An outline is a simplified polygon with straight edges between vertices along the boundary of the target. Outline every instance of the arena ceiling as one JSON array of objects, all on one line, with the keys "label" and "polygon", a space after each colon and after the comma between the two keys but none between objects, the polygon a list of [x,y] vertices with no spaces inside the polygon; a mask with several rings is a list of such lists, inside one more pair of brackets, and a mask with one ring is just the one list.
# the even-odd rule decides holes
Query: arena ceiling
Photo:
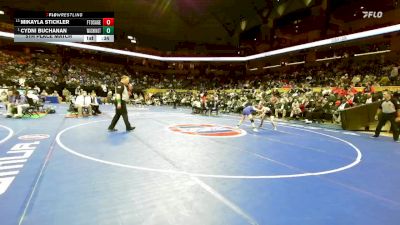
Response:
[{"label": "arena ceiling", "polygon": [[59,11],[115,11],[115,29],[120,41],[126,41],[127,34],[137,38],[138,43],[151,47],[162,48],[168,48],[179,43],[213,44],[220,45],[237,46],[240,33],[265,23],[274,18],[286,13],[312,5],[315,0],[113,0],[70,0],[66,1],[56,0],[40,0],[30,1],[8,0],[0,1],[0,8],[8,12],[11,17],[14,10]]},{"label": "arena ceiling", "polygon": [[[0,10],[4,10],[9,23],[12,23],[13,13],[17,10],[56,11],[113,11],[115,15],[115,34],[116,42],[113,47],[121,48],[132,43],[127,38],[128,34],[136,38],[138,46],[153,48],[165,51],[180,49],[186,49],[201,48],[210,48],[210,46],[218,46],[215,48],[238,49],[241,38],[251,38],[254,33],[267,32],[273,32],[276,27],[286,27],[286,36],[298,33],[294,26],[293,21],[299,18],[306,17],[314,13],[319,14],[323,6],[331,3],[334,13],[339,18],[344,16],[343,20],[354,19],[353,14],[354,9],[365,3],[369,3],[381,5],[389,1],[392,5],[395,0],[268,0],[112,0],[36,0],[32,1],[10,0],[0,0]],[[310,22],[305,22],[304,32],[306,32],[306,26],[311,26],[310,29],[319,29],[326,25],[326,20],[312,19],[318,17],[312,17]],[[5,19],[0,18],[0,22]]]}]

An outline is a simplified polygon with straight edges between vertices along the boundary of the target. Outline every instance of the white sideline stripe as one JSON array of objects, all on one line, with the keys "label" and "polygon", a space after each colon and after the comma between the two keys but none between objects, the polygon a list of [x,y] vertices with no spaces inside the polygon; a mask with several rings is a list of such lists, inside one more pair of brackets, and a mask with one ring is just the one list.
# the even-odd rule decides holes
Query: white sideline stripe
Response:
[{"label": "white sideline stripe", "polygon": [[324,129],[324,131],[332,132],[336,133],[340,133],[340,131],[328,129]]},{"label": "white sideline stripe", "polygon": [[252,176],[244,175],[231,175],[215,174],[193,173],[182,171],[172,170],[158,169],[138,166],[128,165],[120,163],[108,161],[88,156],[73,150],[64,145],[61,141],[61,137],[63,133],[74,128],[94,123],[108,121],[110,120],[100,120],[86,123],[79,124],[68,127],[59,132],[56,137],[56,141],[59,146],[66,151],[72,154],[81,158],[104,164],[118,167],[138,170],[161,173],[174,174],[187,175],[197,177],[217,178],[232,179],[271,179],[292,178],[310,176],[316,176],[340,172],[355,166],[361,162],[362,154],[360,150],[356,146],[349,142],[340,138],[307,129],[297,128],[289,126],[281,125],[282,126],[322,135],[328,137],[338,140],[350,146],[354,150],[357,152],[357,156],[353,162],[349,164],[335,169],[317,172],[304,173],[296,174],[274,175],[256,175]]},{"label": "white sideline stripe", "polygon": [[360,135],[353,132],[341,132],[344,134],[356,136],[360,136]]},{"label": "white sideline stripe", "polygon": [[2,166],[1,165],[0,170],[4,170],[15,169],[21,168],[24,166],[22,165],[12,165],[10,166]]},{"label": "white sideline stripe", "polygon": [[19,172],[20,171],[8,171],[6,172],[0,172],[0,177],[9,176],[17,175]]},{"label": "white sideline stripe", "polygon": [[10,160],[21,159],[25,157],[21,156],[23,157],[19,156],[12,156],[10,157],[1,157],[0,160],[0,164],[1,162],[1,161],[5,161]]},{"label": "white sideline stripe", "polygon": [[[303,125],[291,124],[290,123],[290,126],[297,127],[305,128],[307,127]],[[282,123],[278,123],[284,125],[289,125],[289,124]]]},{"label": "white sideline stripe", "polygon": [[215,197],[217,199],[223,203],[231,209],[249,222],[249,224],[255,225],[259,225],[258,224],[254,219],[244,212],[241,208],[230,201],[221,194],[205,183],[196,177],[190,176],[193,180],[205,190]]},{"label": "white sideline stripe", "polygon": [[1,165],[13,164],[20,163],[24,163],[28,160],[26,159],[12,159],[14,160],[2,161],[0,163],[0,170],[2,166]]},{"label": "white sideline stripe", "polygon": [[7,131],[8,129],[8,134],[4,139],[0,140],[0,144],[4,143],[5,142],[13,136],[14,132],[12,129],[6,126],[2,125],[0,125],[0,127],[5,128]]},{"label": "white sideline stripe", "polygon": [[308,127],[307,128],[307,129],[316,130],[320,130],[323,128],[314,127],[310,126]]}]

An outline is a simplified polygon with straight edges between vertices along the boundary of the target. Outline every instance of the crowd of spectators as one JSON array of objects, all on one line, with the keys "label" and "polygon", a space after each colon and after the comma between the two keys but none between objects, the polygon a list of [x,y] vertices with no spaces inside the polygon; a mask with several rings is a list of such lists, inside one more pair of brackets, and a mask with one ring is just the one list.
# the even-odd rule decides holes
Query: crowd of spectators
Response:
[{"label": "crowd of spectators", "polygon": [[[214,111],[222,113],[231,113],[229,112],[239,113],[248,105],[255,105],[261,102],[265,106],[269,108],[274,116],[289,119],[302,119],[309,123],[315,122],[319,123],[324,122],[331,122],[340,123],[340,115],[339,111],[348,108],[373,102],[382,99],[382,92],[358,91],[353,87],[347,90],[338,88],[325,88],[320,92],[316,92],[309,88],[301,88],[291,89],[286,92],[281,92],[276,89],[269,89],[265,88],[259,89],[243,89],[233,92],[225,90],[220,90],[209,92],[205,91],[193,93],[191,92],[185,92],[177,93],[171,90],[161,94],[150,95],[145,103],[149,105],[177,104],[184,106],[191,106],[194,112],[206,114],[210,114]],[[398,99],[400,93],[394,93]]]},{"label": "crowd of spectators", "polygon": [[[216,75],[209,71],[203,76],[189,73],[180,75],[160,72],[148,74],[142,72],[134,71],[130,66],[105,63],[100,63],[95,60],[82,60],[72,59],[66,62],[56,55],[36,53],[27,55],[6,51],[0,51],[0,86],[9,87],[34,89],[43,98],[50,95],[59,97],[60,101],[72,102],[84,91],[103,97],[103,102],[108,103],[112,102],[114,86],[121,76],[127,74],[131,76],[132,84],[136,89],[133,102],[143,104],[153,105],[172,104],[191,106],[196,111],[206,111],[233,112],[239,112],[247,105],[254,104],[261,101],[272,110],[275,116],[297,119],[303,118],[309,121],[339,121],[339,115],[338,110],[375,101],[381,98],[381,93],[375,91],[377,86],[400,85],[400,77],[398,73],[399,62],[392,62],[384,63],[379,60],[364,60],[360,62],[351,60],[339,60],[311,65],[288,66],[277,70],[266,70],[263,74],[250,72],[242,76],[233,76],[229,73]],[[171,90],[182,89],[189,90],[184,92],[179,91],[153,92],[147,93],[143,90],[151,88],[167,89]],[[318,92],[312,91],[316,86],[322,89]],[[286,90],[279,92],[278,88]]]}]

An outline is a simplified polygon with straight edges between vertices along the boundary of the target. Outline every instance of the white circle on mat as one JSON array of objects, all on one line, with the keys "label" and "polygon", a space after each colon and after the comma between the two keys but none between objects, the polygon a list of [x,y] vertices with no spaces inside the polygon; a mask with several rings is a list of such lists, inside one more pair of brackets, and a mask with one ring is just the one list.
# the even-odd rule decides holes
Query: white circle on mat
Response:
[{"label": "white circle on mat", "polygon": [[2,125],[0,125],[0,127],[1,127],[7,130],[8,131],[8,135],[4,138],[1,140],[0,139],[0,144],[4,143],[5,142],[9,139],[11,138],[14,133],[14,131],[10,128],[6,126]]},{"label": "white circle on mat", "polygon": [[108,120],[99,120],[71,126],[64,129],[57,134],[56,141],[59,146],[66,151],[74,155],[84,159],[107,165],[124,168],[144,171],[171,174],[184,175],[196,177],[216,178],[227,179],[274,179],[291,178],[313,176],[317,176],[335,173],[343,171],[351,168],[355,166],[361,162],[362,154],[360,150],[356,146],[349,142],[340,138],[326,134],[311,130],[304,129],[300,128],[289,127],[287,128],[297,129],[331,138],[339,141],[351,147],[357,154],[353,162],[338,168],[316,172],[311,172],[290,174],[270,175],[236,175],[216,174],[194,173],[185,171],[161,169],[138,166],[124,164],[100,159],[80,153],[77,151],[70,148],[63,144],[61,140],[61,136],[66,132],[75,128],[95,123],[103,122]]}]

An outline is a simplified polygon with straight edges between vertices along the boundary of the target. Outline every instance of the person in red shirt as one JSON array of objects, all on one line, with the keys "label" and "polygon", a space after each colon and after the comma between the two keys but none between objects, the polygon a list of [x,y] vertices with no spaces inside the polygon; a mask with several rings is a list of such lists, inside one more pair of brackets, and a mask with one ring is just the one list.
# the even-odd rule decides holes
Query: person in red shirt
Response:
[{"label": "person in red shirt", "polygon": [[208,108],[207,107],[207,91],[205,91],[201,93],[200,96],[201,106],[203,113],[207,113]]}]

